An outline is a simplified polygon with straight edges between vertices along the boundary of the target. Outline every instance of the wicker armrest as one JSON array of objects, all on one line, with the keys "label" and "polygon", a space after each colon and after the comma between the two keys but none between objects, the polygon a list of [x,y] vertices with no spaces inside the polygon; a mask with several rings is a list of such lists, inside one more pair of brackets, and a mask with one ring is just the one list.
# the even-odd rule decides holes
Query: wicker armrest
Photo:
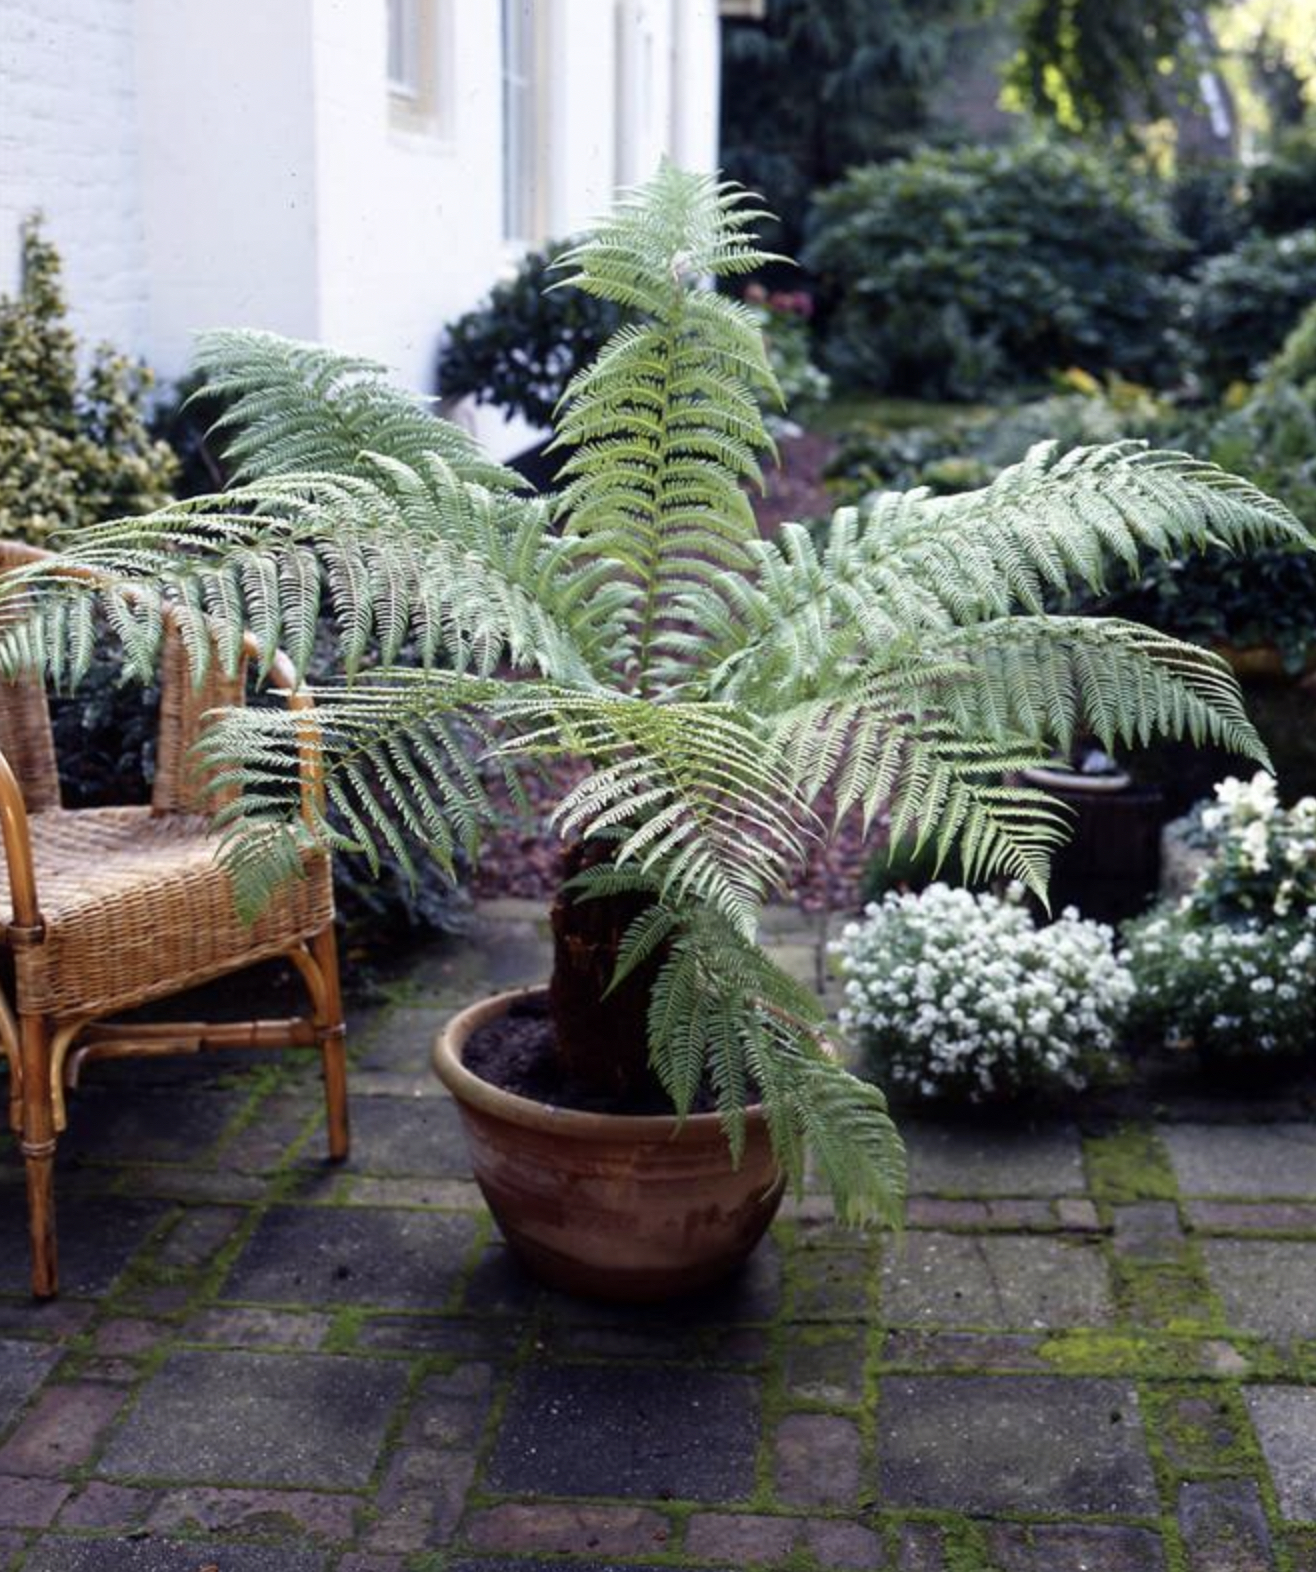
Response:
[{"label": "wicker armrest", "polygon": [[[302,712],[313,711],[315,707],[312,695],[301,684],[292,660],[280,649],[275,655],[268,674],[271,686],[286,693],[289,710]],[[304,742],[300,749],[301,797],[304,817],[309,819],[314,806],[323,800],[323,788],[318,754]],[[259,648],[254,635],[247,633],[244,642],[248,658],[258,658]],[[315,721],[308,717],[302,734],[308,739],[315,737]]]},{"label": "wicker armrest", "polygon": [[42,924],[37,893],[34,862],[27,811],[21,786],[7,759],[0,753],[0,837],[7,866],[12,902],[11,940],[21,933],[36,935]]}]

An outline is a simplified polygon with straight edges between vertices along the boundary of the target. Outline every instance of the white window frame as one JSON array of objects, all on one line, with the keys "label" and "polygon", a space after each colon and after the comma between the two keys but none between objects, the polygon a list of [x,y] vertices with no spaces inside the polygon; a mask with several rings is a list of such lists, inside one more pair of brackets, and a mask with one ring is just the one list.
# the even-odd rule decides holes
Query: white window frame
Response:
[{"label": "white window frame", "polygon": [[503,242],[511,249],[539,244],[544,238],[543,102],[545,22],[542,7],[534,0],[500,0],[502,103],[502,216]]},{"label": "white window frame", "polygon": [[415,146],[450,148],[455,136],[453,66],[453,0],[386,0],[388,101],[390,126]]}]

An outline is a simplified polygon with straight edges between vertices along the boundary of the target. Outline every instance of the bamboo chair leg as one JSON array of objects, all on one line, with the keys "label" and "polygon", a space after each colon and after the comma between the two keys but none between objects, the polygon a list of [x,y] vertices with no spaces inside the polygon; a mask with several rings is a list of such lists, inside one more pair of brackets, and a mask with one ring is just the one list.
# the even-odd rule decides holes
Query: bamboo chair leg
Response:
[{"label": "bamboo chair leg", "polygon": [[44,1018],[24,1014],[20,1019],[22,1067],[22,1126],[20,1146],[25,1160],[31,1254],[31,1281],[34,1297],[51,1298],[58,1292],[58,1274],[53,1177],[56,1136],[50,1077],[50,1038]]},{"label": "bamboo chair leg", "polygon": [[350,1146],[345,1029],[335,933],[331,922],[310,941],[310,948],[323,980],[323,1005],[317,1005],[315,1023],[320,1044],[325,1088],[329,1154],[332,1160],[345,1160],[349,1154]]}]

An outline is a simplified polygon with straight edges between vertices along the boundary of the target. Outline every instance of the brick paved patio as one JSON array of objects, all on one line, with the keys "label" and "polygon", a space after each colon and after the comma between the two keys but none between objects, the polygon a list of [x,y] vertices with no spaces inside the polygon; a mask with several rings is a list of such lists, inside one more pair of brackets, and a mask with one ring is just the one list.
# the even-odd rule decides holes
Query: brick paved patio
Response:
[{"label": "brick paved patio", "polygon": [[[544,974],[544,934],[527,907],[487,907],[472,940],[433,951],[353,1021],[355,1158],[345,1170],[321,1165],[318,1091],[309,1066],[281,1059],[97,1068],[76,1100],[59,1170],[65,1297],[41,1309],[26,1300],[20,1169],[11,1153],[0,1172],[0,1568],[38,1572],[597,1572],[670,1568],[882,1569],[907,1572],[1316,1572],[1316,1136],[1306,1097],[1291,1093],[1240,1109],[1199,1098],[1137,1117],[1019,1129],[911,1124],[913,1198],[904,1242],[883,1244],[833,1229],[817,1197],[792,1205],[743,1277],[699,1303],[661,1311],[612,1311],[538,1291],[505,1256],[468,1178],[453,1110],[427,1072],[428,1045],[445,1012],[481,991]],[[805,976],[817,973],[819,933],[778,918],[779,953]]]}]

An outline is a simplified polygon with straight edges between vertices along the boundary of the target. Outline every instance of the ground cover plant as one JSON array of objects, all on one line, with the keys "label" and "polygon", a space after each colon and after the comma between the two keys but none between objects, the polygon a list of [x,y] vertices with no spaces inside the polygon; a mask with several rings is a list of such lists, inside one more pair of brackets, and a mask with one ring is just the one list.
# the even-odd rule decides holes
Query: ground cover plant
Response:
[{"label": "ground cover plant", "polygon": [[[956,852],[969,878],[1001,873],[1041,893],[1064,818],[1045,792],[1004,781],[1088,733],[1114,745],[1167,732],[1261,755],[1230,669],[1210,653],[1122,620],[1047,616],[1044,592],[1102,583],[1115,560],[1307,537],[1284,507],[1213,465],[1120,442],[1059,455],[1044,443],[982,490],[951,498],[888,494],[838,516],[823,552],[799,525],[761,541],[744,489],[771,448],[760,406],[778,393],[759,330],[746,308],[706,283],[759,268],[754,209],[736,188],[666,165],[563,259],[572,283],[624,309],[628,320],[569,386],[556,431],[566,453],[560,494],[540,499],[367,363],[254,332],[212,333],[200,346],[208,386],[226,400],[230,491],[87,532],[9,591],[39,589],[42,614],[4,639],[7,666],[40,660],[61,680],[75,679],[88,658],[93,602],[111,619],[135,671],[151,670],[166,611],[179,622],[194,663],[235,660],[246,630],[269,659],[281,641],[305,671],[325,596],[336,621],[346,682],[320,689],[316,717],[268,708],[226,713],[211,731],[208,758],[242,794],[222,811],[236,898],[254,912],[310,842],[406,858],[408,840],[448,867],[495,816],[474,758],[497,760],[514,789],[519,771],[568,755],[587,767],[554,816],[569,845],[569,883],[555,907],[558,1045],[577,1072],[616,1092],[654,1075],[679,1113],[707,1086],[737,1150],[747,1101],[760,1096],[781,1163],[796,1174],[809,1148],[848,1221],[893,1219],[899,1210],[902,1153],[879,1090],[850,1076],[827,1052],[824,1009],[757,944],[763,903],[790,884],[827,792],[837,813],[890,811],[892,834]],[[313,749],[324,805],[302,805],[299,744]]]}]

